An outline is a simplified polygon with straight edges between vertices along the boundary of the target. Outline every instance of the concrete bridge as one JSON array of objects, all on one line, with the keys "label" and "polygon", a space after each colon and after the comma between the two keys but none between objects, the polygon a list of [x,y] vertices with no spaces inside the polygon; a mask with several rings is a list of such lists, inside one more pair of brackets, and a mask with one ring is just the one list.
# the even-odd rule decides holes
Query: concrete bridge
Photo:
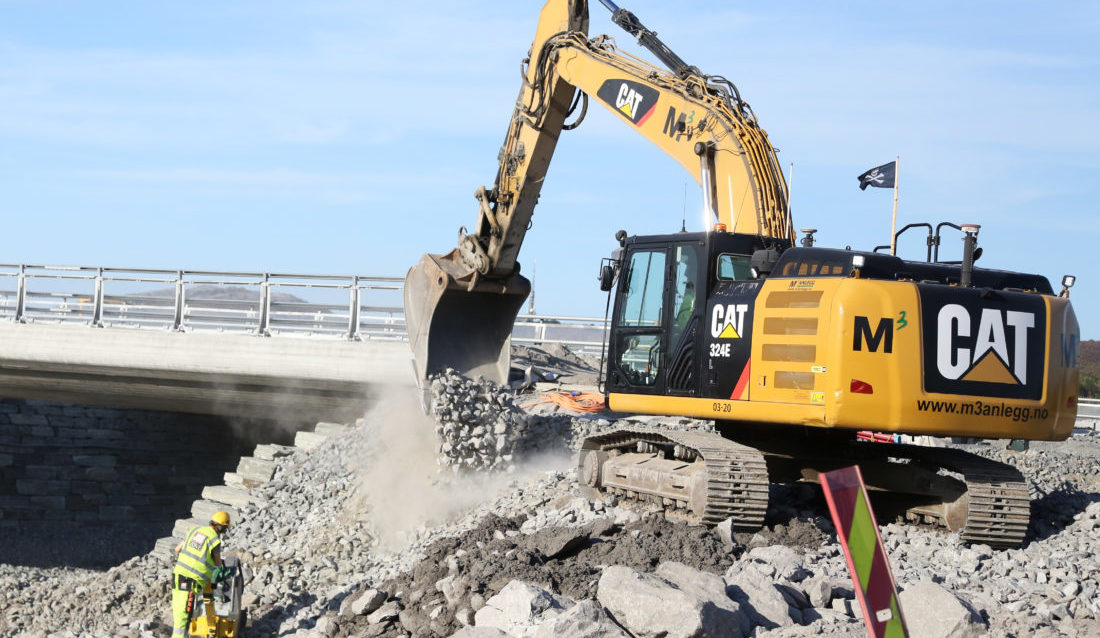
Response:
[{"label": "concrete bridge", "polygon": [[[374,393],[414,384],[401,304],[402,278],[18,265],[0,265],[0,396],[106,406],[264,418],[346,420],[360,415]],[[515,343],[565,343],[575,349],[600,351],[604,327],[601,319],[522,315],[516,326]]]}]

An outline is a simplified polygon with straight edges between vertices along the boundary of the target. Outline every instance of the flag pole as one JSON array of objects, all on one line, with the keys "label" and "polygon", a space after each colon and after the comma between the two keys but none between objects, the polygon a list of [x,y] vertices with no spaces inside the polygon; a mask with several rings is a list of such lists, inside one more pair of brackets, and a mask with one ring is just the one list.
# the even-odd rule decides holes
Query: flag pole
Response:
[{"label": "flag pole", "polygon": [[891,255],[896,257],[896,230],[897,218],[898,196],[898,190],[900,171],[900,153],[896,158],[895,166],[894,187],[893,212],[892,217],[891,240]]}]

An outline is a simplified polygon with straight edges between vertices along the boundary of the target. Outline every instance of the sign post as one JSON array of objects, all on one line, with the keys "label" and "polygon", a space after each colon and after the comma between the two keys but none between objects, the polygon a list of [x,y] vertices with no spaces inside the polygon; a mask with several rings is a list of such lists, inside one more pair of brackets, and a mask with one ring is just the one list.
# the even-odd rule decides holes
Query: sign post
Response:
[{"label": "sign post", "polygon": [[909,638],[898,600],[897,590],[858,465],[821,474],[820,479],[862,611],[869,636],[873,638]]}]

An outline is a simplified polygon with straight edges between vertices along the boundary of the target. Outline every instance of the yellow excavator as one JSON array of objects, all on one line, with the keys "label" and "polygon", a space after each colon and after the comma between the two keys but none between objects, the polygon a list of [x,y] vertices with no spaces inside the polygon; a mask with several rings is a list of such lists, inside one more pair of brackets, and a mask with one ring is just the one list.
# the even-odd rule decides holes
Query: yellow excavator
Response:
[{"label": "yellow excavator", "polygon": [[[924,261],[904,261],[891,252],[815,247],[812,228],[799,240],[787,210],[787,187],[769,138],[733,83],[685,63],[632,13],[602,0],[620,25],[668,69],[662,69],[620,51],[608,36],[589,38],[586,0],[549,0],[543,8],[492,188],[477,188],[478,220],[472,231],[460,230],[458,247],[444,255],[424,255],[405,280],[405,310],[418,384],[447,368],[504,382],[508,377],[511,326],[530,289],[516,260],[560,133],[576,127],[592,99],[680,163],[699,184],[713,228],[703,232],[643,236],[615,235],[619,245],[600,268],[600,286],[614,301],[601,388],[612,411],[715,419],[716,432],[630,429],[590,437],[579,454],[580,481],[629,501],[661,504],[670,514],[711,525],[732,517],[735,530],[759,529],[768,506],[769,482],[815,481],[821,472],[857,463],[882,509],[918,522],[943,525],[970,541],[1004,547],[1020,545],[1030,523],[1027,482],[1016,469],[957,449],[862,442],[857,432],[1004,439],[1021,448],[1030,440],[1063,440],[1071,434],[1076,416],[1078,323],[1067,296],[1074,279],[1066,275],[1059,295],[1041,275],[978,268],[977,225],[910,224],[927,230],[928,255]],[[964,248],[961,262],[940,261],[938,252],[943,229],[960,232]]]}]

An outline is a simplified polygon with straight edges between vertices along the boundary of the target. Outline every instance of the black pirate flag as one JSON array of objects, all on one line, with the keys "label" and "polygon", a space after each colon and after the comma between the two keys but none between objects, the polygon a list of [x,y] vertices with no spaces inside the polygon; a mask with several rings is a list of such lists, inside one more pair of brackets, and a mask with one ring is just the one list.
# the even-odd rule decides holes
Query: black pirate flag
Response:
[{"label": "black pirate flag", "polygon": [[865,172],[858,177],[860,189],[864,190],[869,186],[883,188],[892,188],[895,186],[896,170],[896,161],[873,168]]}]

